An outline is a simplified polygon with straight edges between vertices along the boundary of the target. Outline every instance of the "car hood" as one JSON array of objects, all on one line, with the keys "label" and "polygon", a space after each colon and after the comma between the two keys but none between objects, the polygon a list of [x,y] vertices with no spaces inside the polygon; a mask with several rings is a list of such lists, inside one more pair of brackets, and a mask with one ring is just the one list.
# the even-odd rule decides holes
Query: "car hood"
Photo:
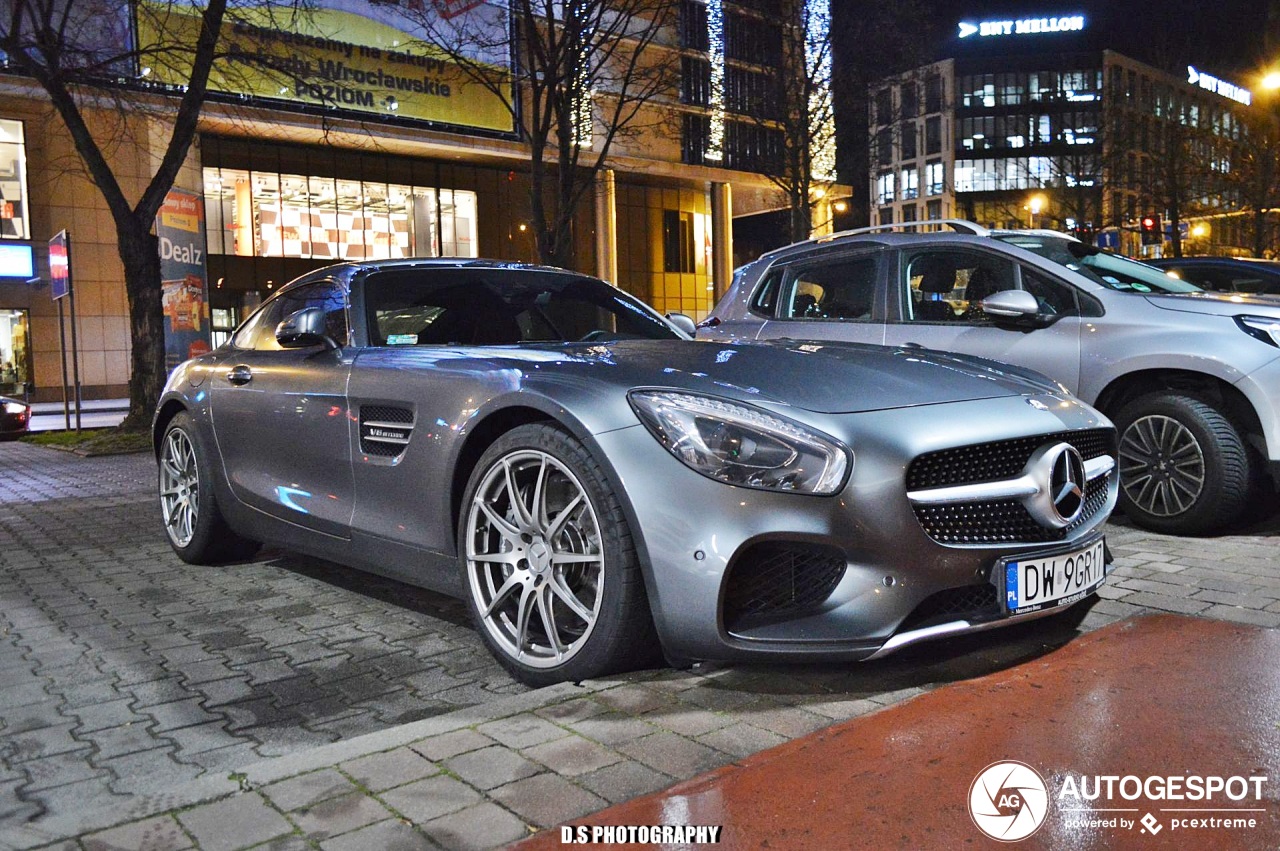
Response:
[{"label": "car hood", "polygon": [[1171,295],[1149,295],[1143,296],[1151,304],[1162,309],[1174,311],[1212,315],[1233,316],[1245,313],[1270,317],[1280,319],[1280,299],[1274,296],[1247,294],[1212,292],[1206,292]]},{"label": "car hood", "polygon": [[626,368],[627,380],[635,385],[668,386],[715,395],[775,402],[819,413],[853,413],[1008,396],[1053,393],[1066,395],[1059,385],[1037,373],[965,356],[914,347],[898,348],[860,344],[778,340],[761,343],[728,344],[700,341],[624,341],[593,349],[607,348],[613,363]]}]

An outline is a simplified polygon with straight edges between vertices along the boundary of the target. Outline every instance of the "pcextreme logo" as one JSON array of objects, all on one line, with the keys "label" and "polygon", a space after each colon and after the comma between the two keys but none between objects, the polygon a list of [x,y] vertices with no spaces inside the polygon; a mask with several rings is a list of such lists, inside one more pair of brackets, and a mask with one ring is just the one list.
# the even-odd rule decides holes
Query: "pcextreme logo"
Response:
[{"label": "pcextreme logo", "polygon": [[975,778],[970,788],[969,799],[969,812],[976,826],[987,836],[1002,842],[1015,842],[1033,835],[1045,822],[1049,809],[1049,796],[1045,781],[1037,771],[1024,763],[1013,761],[1000,761],[987,766]]}]

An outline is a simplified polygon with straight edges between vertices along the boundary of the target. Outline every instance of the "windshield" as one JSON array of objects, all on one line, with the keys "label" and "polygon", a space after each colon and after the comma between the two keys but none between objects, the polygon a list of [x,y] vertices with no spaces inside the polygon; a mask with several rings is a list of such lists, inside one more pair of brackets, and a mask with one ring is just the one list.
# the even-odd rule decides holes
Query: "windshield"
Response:
[{"label": "windshield", "polygon": [[458,344],[465,345],[500,345],[530,342],[563,342],[632,339],[680,339],[680,334],[649,309],[621,291],[594,279],[548,271],[520,269],[446,268],[396,269],[372,273],[365,281],[364,290],[371,345],[382,346]]},{"label": "windshield", "polygon": [[1202,292],[1201,288],[1167,274],[1162,270],[1137,261],[1065,238],[1027,234],[1001,234],[994,238],[1026,249],[1116,291],[1149,294],[1181,294]]}]

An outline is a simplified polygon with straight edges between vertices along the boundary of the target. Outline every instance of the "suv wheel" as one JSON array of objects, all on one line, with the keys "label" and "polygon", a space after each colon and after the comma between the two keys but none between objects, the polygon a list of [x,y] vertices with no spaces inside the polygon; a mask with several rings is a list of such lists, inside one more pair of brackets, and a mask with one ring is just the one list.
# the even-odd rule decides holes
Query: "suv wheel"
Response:
[{"label": "suv wheel", "polygon": [[1152,394],[1127,403],[1114,418],[1119,432],[1120,506],[1136,524],[1155,531],[1180,534],[1199,534],[1216,530],[1241,516],[1249,499],[1252,477],[1250,456],[1239,431],[1224,414],[1209,404],[1188,396]]}]

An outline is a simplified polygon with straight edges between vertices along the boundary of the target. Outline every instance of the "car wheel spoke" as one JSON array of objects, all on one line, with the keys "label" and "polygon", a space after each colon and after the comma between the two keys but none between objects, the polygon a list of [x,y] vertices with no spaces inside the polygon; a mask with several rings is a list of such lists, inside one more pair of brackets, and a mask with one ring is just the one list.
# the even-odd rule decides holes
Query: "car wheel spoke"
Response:
[{"label": "car wheel spoke", "polygon": [[590,624],[594,621],[594,614],[580,601],[576,595],[565,583],[563,577],[557,574],[550,579],[550,587],[553,593],[576,615],[585,623]]},{"label": "car wheel spoke", "polygon": [[590,564],[599,563],[601,559],[601,555],[595,554],[556,553],[551,556],[551,562],[556,565],[579,564]]},{"label": "car wheel spoke", "polygon": [[536,599],[536,595],[530,583],[525,583],[522,588],[517,610],[516,634],[515,639],[518,657],[525,654],[529,648],[528,633],[530,617]]},{"label": "car wheel spoke", "polygon": [[519,532],[535,531],[533,519],[528,507],[524,502],[518,485],[512,463],[508,459],[504,459],[504,473],[508,497]]},{"label": "car wheel spoke", "polygon": [[537,608],[545,631],[547,635],[549,648],[553,652],[557,659],[562,659],[564,652],[564,648],[560,642],[548,596],[547,586],[544,585],[536,590],[535,595]]},{"label": "car wheel spoke", "polygon": [[506,519],[499,515],[494,508],[485,501],[479,499],[476,504],[500,535],[513,543],[518,543],[520,539],[520,530]]},{"label": "car wheel spoke", "polygon": [[584,496],[580,491],[556,516],[548,526],[544,536],[549,540],[554,540],[562,530],[563,526],[570,518],[574,510],[582,503]]},{"label": "car wheel spoke", "polygon": [[514,589],[522,585],[523,581],[520,575],[514,573],[508,577],[494,594],[492,598],[482,613],[482,617],[489,617],[506,599]]}]

